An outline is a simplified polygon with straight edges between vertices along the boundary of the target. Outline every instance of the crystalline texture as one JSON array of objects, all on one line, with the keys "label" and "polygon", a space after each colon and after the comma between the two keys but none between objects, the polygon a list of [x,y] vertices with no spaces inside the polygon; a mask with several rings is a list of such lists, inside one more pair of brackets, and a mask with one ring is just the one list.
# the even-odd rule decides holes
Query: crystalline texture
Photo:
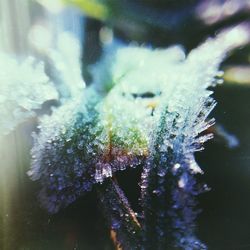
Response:
[{"label": "crystalline texture", "polygon": [[[47,27],[42,25],[34,25],[31,30],[29,38],[31,44],[36,51],[38,56],[44,61],[45,65],[46,72],[55,85],[59,93],[60,97],[60,101],[63,102],[68,99],[77,96],[82,93],[85,87],[85,83],[82,78],[80,55],[82,54],[80,44],[78,40],[73,33],[64,31],[58,33],[53,35],[50,33],[54,33]],[[47,36],[47,42],[41,42],[39,38],[42,38]],[[51,41],[53,36],[53,42]]]},{"label": "crystalline texture", "polygon": [[40,134],[34,134],[34,145],[32,149],[32,167],[29,174],[33,180],[40,180],[42,187],[40,194],[40,198],[44,207],[45,207],[52,213],[58,211],[59,208],[64,207],[74,201],[78,196],[91,189],[92,185],[95,181],[94,176],[95,174],[93,166],[97,165],[102,153],[101,146],[105,144],[105,138],[101,141],[97,141],[96,137],[101,131],[97,123],[98,121],[97,112],[94,107],[99,100],[99,97],[93,89],[88,89],[79,97],[65,103],[59,108],[54,110],[51,116],[46,116],[41,119],[40,124]]},{"label": "crystalline texture", "polygon": [[[143,173],[141,186],[142,190],[142,201],[145,221],[144,228],[144,243],[145,249],[164,249],[174,246],[183,249],[206,249],[206,247],[195,238],[195,219],[198,213],[195,207],[197,202],[195,197],[200,193],[207,190],[207,186],[201,186],[196,182],[195,173],[201,172],[194,158],[194,153],[202,149],[202,144],[207,140],[211,138],[211,135],[199,136],[201,132],[214,122],[213,120],[207,121],[207,117],[215,105],[215,101],[210,96],[212,92],[206,89],[214,85],[218,70],[219,65],[224,58],[227,52],[233,48],[245,43],[245,42],[250,39],[245,26],[238,26],[231,30],[220,34],[216,39],[211,39],[190,53],[185,61],[179,65],[179,69],[172,73],[170,84],[166,90],[164,102],[159,105],[158,113],[161,118],[151,138],[149,149],[149,156],[145,165]],[[243,35],[237,38],[237,34]]]},{"label": "crystalline texture", "polygon": [[45,74],[43,64],[36,62],[34,58],[29,58],[20,63],[13,57],[2,52],[0,52],[0,66],[1,70],[0,75],[0,111],[1,115],[0,128],[0,136],[7,134],[15,128],[19,124],[34,116],[35,112],[34,111],[41,108],[41,106],[44,102],[58,98],[57,92]]},{"label": "crystalline texture", "polygon": [[[212,136],[198,137],[200,133],[214,123],[213,119],[207,122],[207,117],[216,104],[210,96],[212,92],[206,89],[214,84],[214,78],[218,72],[218,67],[226,52],[234,47],[244,43],[246,39],[242,36],[240,41],[235,42],[232,38],[234,31],[221,34],[217,39],[209,40],[203,45],[190,53],[186,60],[181,47],[174,47],[164,50],[154,50],[132,47],[121,49],[114,53],[110,64],[94,70],[100,76],[96,78],[92,87],[87,88],[63,102],[62,106],[54,110],[51,116],[42,118],[40,124],[40,132],[34,136],[35,142],[32,150],[33,162],[30,174],[32,179],[41,181],[42,189],[40,196],[44,206],[51,212],[57,212],[59,208],[66,206],[90,189],[96,183],[102,183],[106,178],[110,178],[116,170],[123,170],[129,166],[135,167],[139,164],[145,164],[142,180],[143,204],[145,211],[145,239],[151,229],[153,230],[153,239],[159,242],[159,250],[167,244],[185,247],[202,246],[196,239],[194,235],[194,220],[197,213],[193,208],[196,202],[194,197],[202,190],[196,184],[194,173],[202,172],[194,160],[194,152],[202,149],[202,143]],[[155,208],[151,207],[154,200],[158,204]],[[100,88],[102,76],[104,88]],[[152,228],[148,220],[155,224]]]},{"label": "crystalline texture", "polygon": [[[180,47],[176,47],[164,50],[149,50],[145,48],[138,48],[134,47],[128,48],[122,48],[115,53],[111,67],[101,68],[101,75],[109,75],[109,83],[112,82],[113,86],[99,106],[100,121],[109,139],[109,149],[108,160],[111,165],[112,172],[125,169],[129,166],[135,167],[141,163],[148,154],[150,133],[158,122],[158,118],[154,114],[154,110],[165,97],[161,94],[168,84],[168,76],[184,58],[184,54]],[[102,182],[105,177],[105,165],[101,165],[97,173],[98,182]],[[100,81],[99,77],[93,84],[99,89]],[[156,67],[156,63],[163,64],[165,58],[165,66],[164,64],[165,71],[162,66]],[[129,60],[133,54],[134,60]]]},{"label": "crystalline texture", "polygon": [[56,42],[56,48],[48,48],[48,50],[44,52],[45,54],[45,60],[49,69],[49,73],[51,78],[55,84],[60,94],[61,100],[62,101],[69,98],[74,98],[79,95],[83,92],[85,87],[85,83],[82,78],[80,58],[81,53],[79,41],[72,34],[68,32],[63,32],[58,35]]}]

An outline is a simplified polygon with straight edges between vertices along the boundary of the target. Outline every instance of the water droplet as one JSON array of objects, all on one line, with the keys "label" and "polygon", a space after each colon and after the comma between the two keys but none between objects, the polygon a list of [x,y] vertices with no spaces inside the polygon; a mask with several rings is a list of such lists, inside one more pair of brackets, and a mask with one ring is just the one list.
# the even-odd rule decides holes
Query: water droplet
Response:
[{"label": "water droplet", "polygon": [[73,153],[73,149],[72,148],[68,148],[67,151],[68,154],[72,154]]}]

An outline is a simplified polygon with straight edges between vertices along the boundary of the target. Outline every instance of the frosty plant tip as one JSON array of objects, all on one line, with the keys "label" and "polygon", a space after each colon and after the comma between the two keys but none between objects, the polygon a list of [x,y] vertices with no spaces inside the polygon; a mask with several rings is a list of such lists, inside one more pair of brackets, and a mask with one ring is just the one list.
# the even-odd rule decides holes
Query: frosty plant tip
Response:
[{"label": "frosty plant tip", "polygon": [[[196,175],[203,172],[195,160],[194,153],[203,149],[203,143],[212,137],[212,134],[199,135],[216,122],[208,117],[216,103],[211,96],[212,91],[207,89],[221,82],[219,66],[229,51],[250,41],[249,24],[244,23],[220,33],[217,37],[208,39],[205,43],[193,50],[186,56],[182,47],[174,46],[167,49],[151,49],[132,46],[120,48],[114,51],[108,51],[92,70],[94,80],[91,86],[83,88],[79,87],[79,70],[61,66],[58,72],[63,71],[60,84],[66,86],[64,91],[71,91],[68,95],[59,91],[60,95],[63,99],[60,106],[53,109],[52,114],[39,117],[39,132],[33,134],[34,142],[32,150],[32,165],[28,174],[32,180],[39,181],[41,188],[39,198],[42,204],[50,213],[54,213],[70,204],[80,196],[94,188],[97,192],[110,228],[116,233],[118,243],[124,249],[172,249],[176,247],[183,249],[207,249],[195,236],[196,196],[208,187],[197,182]],[[138,219],[115,179],[115,172],[140,165],[143,169],[140,183],[142,215]],[[53,87],[52,96],[42,96],[46,99],[57,98],[57,91]],[[59,61],[63,52],[57,51],[55,63]],[[76,83],[69,85],[71,75]],[[41,102],[39,97],[36,102]]]}]

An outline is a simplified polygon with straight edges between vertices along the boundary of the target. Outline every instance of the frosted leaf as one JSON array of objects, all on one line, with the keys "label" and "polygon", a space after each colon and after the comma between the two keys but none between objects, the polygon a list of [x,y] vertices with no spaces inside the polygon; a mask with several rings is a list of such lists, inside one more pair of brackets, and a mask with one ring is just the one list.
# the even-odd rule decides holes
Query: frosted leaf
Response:
[{"label": "frosted leaf", "polygon": [[[100,88],[102,76],[104,80],[104,86],[107,82],[107,89],[111,88],[104,100],[100,106],[100,120],[110,139],[110,152],[109,157],[118,159],[117,155],[122,154],[122,159],[126,162],[120,166],[118,164],[113,166],[113,171],[123,169],[128,166],[133,164],[129,156],[143,157],[150,153],[150,141],[155,135],[163,109],[167,108],[171,125],[171,119],[174,119],[176,130],[168,128],[172,137],[181,132],[183,137],[187,137],[188,151],[191,153],[202,149],[201,144],[211,136],[206,136],[199,139],[193,139],[201,132],[213,124],[213,120],[208,122],[206,119],[216,103],[209,97],[212,92],[206,90],[207,87],[214,85],[215,76],[219,75],[218,68],[219,64],[224,57],[226,52],[234,47],[244,43],[245,39],[240,40],[236,44],[234,39],[225,39],[228,41],[222,45],[221,40],[229,37],[229,34],[235,33],[234,29],[227,33],[222,33],[215,39],[210,39],[203,45],[197,49],[191,52],[185,61],[185,54],[180,46],[176,46],[163,50],[154,50],[143,48],[129,47],[116,50],[105,58],[99,63],[100,71],[96,67],[94,71],[97,75],[94,81],[95,87]],[[178,145],[178,141],[173,144],[169,138],[165,138],[166,143],[160,146],[162,150],[169,147],[175,150]],[[191,110],[185,103],[191,100],[197,91],[197,102],[191,104],[196,107]],[[187,112],[194,112],[187,115],[193,115],[193,121],[191,116],[188,122],[185,116]],[[192,129],[193,137],[188,139],[191,127]],[[102,180],[99,170],[98,180]],[[172,115],[179,115],[175,119]]]},{"label": "frosted leaf", "polygon": [[[149,155],[143,171],[141,184],[143,205],[145,222],[144,229],[144,241],[146,245],[155,249],[163,249],[167,246],[175,246],[182,249],[206,249],[206,246],[199,242],[195,236],[195,219],[199,211],[195,210],[196,202],[196,197],[199,193],[207,190],[207,186],[202,186],[196,182],[195,173],[202,173],[194,158],[194,153],[202,149],[202,145],[206,140],[211,139],[211,135],[198,136],[198,135],[214,123],[214,120],[207,121],[208,116],[215,106],[215,102],[211,96],[212,92],[206,89],[216,84],[216,77],[220,74],[219,69],[219,65],[226,55],[226,53],[235,47],[245,44],[249,40],[249,36],[247,26],[241,25],[219,34],[217,38],[208,40],[202,45],[189,53],[186,60],[179,64],[178,68],[169,77],[170,80],[163,91],[164,99],[158,106],[154,112],[160,117],[152,134],[149,146]],[[156,197],[154,190],[159,190]],[[234,36],[241,33],[240,37]]]},{"label": "frosted leaf", "polygon": [[[152,86],[155,79],[159,72],[161,76],[167,69],[166,65],[172,64],[172,65],[176,62],[182,61],[185,57],[185,55],[181,46],[173,46],[167,49],[162,49],[152,50],[145,48],[140,48],[133,46],[125,47],[116,44],[110,47],[107,47],[104,55],[100,61],[96,65],[92,66],[92,72],[94,80],[94,83],[99,90],[106,92],[113,88],[113,86],[119,83],[121,79],[126,76],[133,72],[142,71],[147,72],[147,76],[152,78],[151,82],[149,78],[145,87],[148,88],[148,84],[149,82]],[[138,84],[131,84],[137,82],[136,78],[131,82],[129,83],[129,87],[134,86],[135,88]],[[141,88],[140,91],[144,91]],[[152,72],[152,74],[148,73]]]},{"label": "frosted leaf", "polygon": [[97,165],[102,153],[102,149],[107,143],[105,139],[99,140],[95,138],[102,132],[98,125],[98,114],[95,108],[96,103],[101,99],[93,89],[88,89],[79,97],[66,102],[60,107],[54,110],[51,116],[45,116],[40,119],[40,132],[34,135],[34,145],[31,152],[32,156],[32,167],[28,174],[34,180],[39,180],[42,185],[42,190],[40,194],[40,199],[43,205],[50,213],[57,212],[59,208],[64,207],[72,202],[80,195],[91,189],[96,180],[94,179],[95,169],[93,166]]},{"label": "frosted leaf", "polygon": [[[39,127],[40,132],[33,135],[34,139],[34,145],[32,149],[32,167],[28,174],[34,180],[39,180],[42,186],[42,190],[40,193],[40,199],[43,205],[52,213],[57,212],[59,208],[64,207],[71,203],[79,196],[90,190],[95,182],[103,182],[104,179],[112,176],[113,172],[124,169],[129,165],[137,166],[141,161],[135,158],[135,154],[139,154],[139,147],[133,148],[133,154],[129,154],[127,145],[122,142],[123,138],[119,138],[115,132],[111,137],[112,123],[108,125],[99,113],[104,107],[104,100],[94,89],[90,87],[78,98],[67,101],[60,107],[54,110],[51,116],[45,116],[40,119]],[[133,137],[130,133],[127,137]],[[139,136],[136,140],[140,141]]]},{"label": "frosted leaf", "polygon": [[4,135],[7,134],[19,124],[34,116],[35,116],[35,110],[40,109],[42,104],[47,101],[50,100],[58,99],[58,94],[50,81],[44,72],[44,67],[42,63],[37,61],[33,58],[29,58],[20,63],[13,57],[2,52],[0,52],[0,66],[1,70],[0,75],[0,111],[1,115],[0,128],[0,135]]},{"label": "frosted leaf", "polygon": [[[82,95],[77,98],[67,101],[60,107],[54,110],[51,116],[45,116],[40,119],[39,127],[40,132],[33,135],[34,139],[34,145],[31,152],[32,156],[32,167],[28,174],[34,180],[39,180],[42,186],[42,190],[40,193],[40,199],[43,205],[52,213],[57,212],[59,208],[64,207],[72,202],[79,196],[90,190],[95,183],[99,182],[103,182],[104,179],[112,176],[113,172],[124,169],[130,165],[136,166],[140,163],[139,159],[143,153],[143,141],[138,134],[135,139],[136,132],[133,131],[125,136],[129,139],[132,138],[137,145],[132,147],[124,141],[124,134],[120,135],[117,131],[119,127],[113,131],[114,124],[111,119],[109,124],[108,115],[112,116],[112,112],[106,110],[109,99],[104,99],[91,87],[86,89]],[[138,159],[134,157],[138,155]]]},{"label": "frosted leaf", "polygon": [[[157,171],[154,176],[158,176],[159,183],[152,183],[152,191],[160,200],[166,188],[172,202],[178,207],[181,200],[185,198],[183,205],[176,232],[182,234],[186,242],[193,242],[193,225],[185,234],[184,229],[197,213],[192,211],[192,207],[195,203],[193,196],[199,193],[193,174],[201,172],[194,159],[194,152],[200,150],[203,142],[211,136],[197,137],[200,133],[214,123],[214,120],[207,121],[207,117],[216,104],[210,96],[213,93],[206,88],[213,85],[215,77],[218,73],[218,67],[226,52],[233,48],[234,42],[222,45],[220,38],[211,40],[192,52],[186,59],[183,50],[178,46],[163,50],[154,50],[143,48],[130,47],[117,50],[112,57],[110,64],[100,69],[101,75],[107,74],[107,78],[104,77],[104,83],[109,88],[100,89],[101,78],[96,78],[92,86],[64,101],[62,106],[54,110],[51,116],[42,118],[40,124],[40,132],[34,136],[35,142],[32,150],[33,162],[30,174],[32,179],[40,181],[42,185],[41,198],[45,207],[51,212],[56,212],[60,208],[66,206],[90,189],[96,183],[102,183],[104,179],[112,176],[115,171],[123,170],[130,166],[134,167],[146,161],[142,183],[142,187],[146,197],[151,169]],[[171,207],[167,210],[163,201],[164,207],[160,207],[160,216],[176,212]],[[160,226],[156,231],[164,236],[166,232]],[[181,193],[178,193],[178,183],[184,183]],[[168,185],[168,180],[173,177],[173,183]],[[177,216],[173,216],[173,224]],[[186,206],[190,207],[186,212]],[[149,202],[145,201],[146,207]],[[191,215],[190,219],[185,217]],[[96,71],[98,75],[98,65]]]},{"label": "frosted leaf", "polygon": [[85,87],[85,83],[82,78],[80,57],[81,53],[81,49],[79,41],[72,33],[68,32],[61,32],[55,37],[53,43],[53,47],[51,41],[47,42],[45,46],[41,48],[39,45],[40,40],[36,41],[38,37],[44,37],[46,33],[50,37],[50,41],[52,38],[50,32],[46,27],[39,25],[33,25],[30,35],[30,42],[33,46],[42,56],[45,61],[46,68],[50,77],[53,81],[59,92],[62,101],[63,101],[69,98],[73,98],[79,95],[83,92]]},{"label": "frosted leaf", "polygon": [[[184,53],[180,47],[176,46],[163,50],[151,50],[144,48],[131,47],[118,49],[112,56],[108,56],[109,60],[113,56],[111,67],[105,68],[102,64],[101,72],[103,76],[104,72],[110,75],[109,82],[113,82],[113,86],[104,99],[99,105],[100,121],[109,139],[109,147],[110,149],[108,158],[112,166],[112,172],[125,169],[129,166],[135,167],[141,163],[148,154],[150,136],[157,122],[159,117],[154,114],[155,110],[165,97],[162,93],[168,84],[169,76],[184,59]],[[102,169],[97,172],[98,181],[103,182],[102,173]],[[99,89],[99,83],[96,79],[94,83],[95,88]]]},{"label": "frosted leaf", "polygon": [[85,83],[82,78],[81,69],[80,57],[81,53],[80,45],[78,39],[74,37],[71,33],[64,32],[59,34],[57,44],[57,49],[51,49],[48,54],[50,57],[55,67],[55,74],[59,73],[61,79],[60,80],[63,84],[63,88],[65,88],[61,93],[63,98],[69,96],[73,98],[79,95],[83,92],[85,87]]},{"label": "frosted leaf", "polygon": [[[135,166],[140,164],[140,158],[143,158],[147,152],[148,142],[148,132],[152,122],[152,108],[149,103],[155,100],[149,100],[141,98],[135,98],[129,93],[123,95],[124,84],[118,84],[102,101],[100,97],[94,97],[98,94],[92,89],[88,89],[82,96],[67,101],[60,107],[54,110],[52,116],[46,116],[41,119],[39,127],[41,132],[34,136],[35,141],[32,151],[33,159],[32,168],[29,173],[32,179],[38,180],[42,183],[43,189],[40,196],[44,205],[52,212],[56,212],[59,208],[68,205],[72,200],[73,194],[82,194],[90,188],[94,182],[101,182],[106,178],[111,176],[114,171],[125,169],[128,165]],[[141,108],[131,117],[131,111],[137,107]],[[142,121],[147,122],[147,126]],[[114,101],[117,105],[113,105]],[[58,179],[60,175],[60,183]],[[93,94],[86,94],[89,92]]]}]

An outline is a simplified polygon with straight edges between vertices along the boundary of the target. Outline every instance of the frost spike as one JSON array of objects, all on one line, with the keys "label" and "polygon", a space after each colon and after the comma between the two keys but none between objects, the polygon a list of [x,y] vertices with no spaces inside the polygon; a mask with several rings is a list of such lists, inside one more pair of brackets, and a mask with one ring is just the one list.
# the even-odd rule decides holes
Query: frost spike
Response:
[{"label": "frost spike", "polygon": [[196,49],[190,52],[187,58],[180,67],[178,75],[174,78],[176,86],[168,89],[167,99],[162,103],[158,113],[160,117],[159,123],[152,134],[149,150],[149,155],[143,170],[141,183],[142,197],[142,204],[144,213],[143,234],[144,249],[155,249],[159,250],[177,248],[188,250],[195,249],[206,249],[206,246],[199,241],[195,235],[195,218],[199,212],[195,207],[197,203],[196,196],[203,191],[207,190],[206,186],[203,187],[196,182],[195,173],[201,172],[194,159],[194,152],[202,148],[204,141],[211,138],[211,135],[199,136],[201,132],[214,122],[206,122],[207,117],[214,107],[216,102],[210,96],[212,92],[207,90],[207,88],[214,85],[215,78],[218,74],[218,69],[219,65],[229,51],[232,49],[245,44],[250,38],[248,30],[249,26],[244,23],[229,30],[221,32],[215,39],[209,39],[202,45]]}]

